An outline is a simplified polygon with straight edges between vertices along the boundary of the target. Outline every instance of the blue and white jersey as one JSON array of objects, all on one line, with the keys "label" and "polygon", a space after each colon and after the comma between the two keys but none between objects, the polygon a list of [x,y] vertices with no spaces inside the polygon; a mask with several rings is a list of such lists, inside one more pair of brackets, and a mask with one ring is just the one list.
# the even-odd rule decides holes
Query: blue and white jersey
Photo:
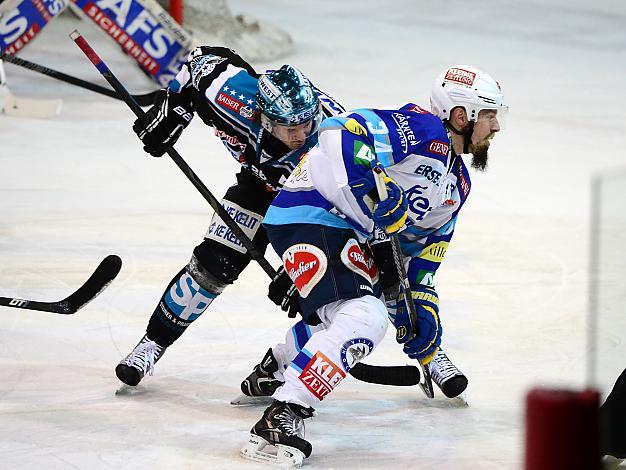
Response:
[{"label": "blue and white jersey", "polygon": [[[303,154],[317,144],[317,134],[310,135],[301,149],[291,150],[260,125],[260,112],[257,108],[256,97],[259,74],[235,52],[228,48],[202,46],[193,50],[175,78],[169,85],[170,90],[178,93],[189,100],[194,110],[206,124],[214,128],[215,134],[237,162],[261,179],[273,190],[279,189],[298,163]],[[325,116],[332,116],[344,111],[342,107],[329,96],[317,90]]]},{"label": "blue and white jersey", "polygon": [[354,230],[361,240],[371,239],[375,229],[370,212],[364,212],[351,190],[351,185],[361,178],[377,163],[403,188],[408,204],[408,216],[405,229],[400,234],[400,240],[406,256],[411,259],[409,269],[413,275],[412,282],[429,282],[442,259],[453,232],[457,214],[467,197],[471,186],[469,175],[461,157],[453,154],[448,133],[440,119],[417,105],[408,104],[399,109],[360,109],[324,120],[320,129],[319,144],[306,155],[289,178],[266,214],[264,225],[280,225],[298,223],[318,224]]}]

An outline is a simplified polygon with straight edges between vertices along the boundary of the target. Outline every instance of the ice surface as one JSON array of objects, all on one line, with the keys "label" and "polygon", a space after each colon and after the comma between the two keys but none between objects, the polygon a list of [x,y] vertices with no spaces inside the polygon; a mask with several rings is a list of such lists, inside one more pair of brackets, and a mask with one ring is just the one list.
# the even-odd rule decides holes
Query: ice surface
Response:
[{"label": "ice surface", "polygon": [[[464,469],[518,469],[523,461],[523,396],[535,384],[584,386],[584,375],[590,174],[609,172],[623,163],[626,59],[626,6],[619,0],[601,2],[487,0],[434,2],[404,0],[385,4],[371,0],[297,2],[232,0],[231,8],[280,25],[296,40],[295,53],[272,62],[255,64],[260,69],[288,62],[300,67],[320,86],[350,107],[375,106],[412,100],[425,105],[434,75],[454,63],[470,63],[486,69],[501,82],[511,108],[506,130],[495,138],[489,172],[474,176],[474,187],[438,279],[446,349],[470,379],[468,408],[456,408],[443,398],[427,401],[416,387],[406,389],[363,384],[349,378],[318,409],[319,415],[306,424],[314,452],[304,465],[311,469],[375,468]],[[124,104],[6,64],[9,83],[15,95],[64,98],[63,114],[49,121],[0,117],[0,295],[58,301],[80,285],[105,255],[116,252],[125,262],[118,279],[87,308],[70,317],[0,307],[0,467],[15,469],[175,469],[267,468],[241,460],[237,452],[263,408],[233,408],[228,403],[238,392],[239,383],[272,343],[280,339],[290,323],[265,297],[266,277],[254,264],[169,351],[134,394],[116,394],[115,364],[136,344],[165,285],[184,264],[206,230],[212,210],[168,158],[154,159],[143,153],[131,129],[133,116]],[[134,94],[149,91],[153,86],[118,48],[91,25],[65,16],[49,25],[22,54],[24,58],[103,84],[103,80],[66,35],[77,26]],[[236,166],[209,129],[196,119],[176,147],[218,198],[233,181]],[[380,365],[406,362],[391,333],[368,361]]]}]

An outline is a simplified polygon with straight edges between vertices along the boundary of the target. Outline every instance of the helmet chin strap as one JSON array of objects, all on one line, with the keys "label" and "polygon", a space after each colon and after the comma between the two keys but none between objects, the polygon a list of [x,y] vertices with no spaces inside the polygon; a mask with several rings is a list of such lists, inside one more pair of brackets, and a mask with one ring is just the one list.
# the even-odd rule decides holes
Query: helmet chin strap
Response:
[{"label": "helmet chin strap", "polygon": [[455,134],[463,137],[463,153],[465,154],[470,153],[469,148],[471,141],[471,137],[473,133],[475,122],[473,121],[469,121],[469,128],[465,131],[460,131],[451,124],[449,120],[444,121],[446,127]]}]

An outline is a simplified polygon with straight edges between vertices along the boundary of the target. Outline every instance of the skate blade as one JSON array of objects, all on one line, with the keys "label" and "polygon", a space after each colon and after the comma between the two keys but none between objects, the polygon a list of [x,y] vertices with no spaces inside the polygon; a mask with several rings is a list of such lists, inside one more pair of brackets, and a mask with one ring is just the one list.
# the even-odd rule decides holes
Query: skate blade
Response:
[{"label": "skate blade", "polygon": [[234,398],[229,403],[234,406],[267,406],[272,403],[273,400],[271,396],[262,396],[252,397],[242,394]]},{"label": "skate blade", "polygon": [[246,459],[271,464],[280,468],[292,469],[301,467],[305,457],[301,451],[293,447],[277,444],[276,446],[272,445],[264,439],[254,434],[250,434],[250,438],[247,444],[240,451],[241,456]]},{"label": "skate blade", "polygon": [[451,404],[452,407],[462,408],[465,407],[469,407],[469,403],[468,401],[466,392],[462,392],[461,394],[456,397],[449,399],[448,399]]}]

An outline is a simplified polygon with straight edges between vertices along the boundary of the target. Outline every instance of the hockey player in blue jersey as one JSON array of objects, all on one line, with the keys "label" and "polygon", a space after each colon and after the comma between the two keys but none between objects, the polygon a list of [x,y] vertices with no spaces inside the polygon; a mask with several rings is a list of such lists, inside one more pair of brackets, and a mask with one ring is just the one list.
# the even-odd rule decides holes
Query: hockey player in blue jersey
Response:
[{"label": "hockey player in blue jersey", "polygon": [[[221,47],[198,47],[193,51],[169,87],[161,91],[155,104],[147,113],[152,123],[146,128],[137,120],[133,128],[144,144],[144,150],[154,156],[161,156],[167,147],[173,145],[196,113],[211,128],[230,153],[242,166],[235,185],[229,188],[221,202],[258,248],[264,251],[269,241],[261,222],[266,211],[277,192],[303,155],[317,143],[317,130],[321,119],[342,112],[343,108],[331,98],[313,86],[299,70],[287,65],[260,75],[244,60],[232,50]],[[251,259],[247,251],[215,213],[203,240],[193,251],[190,261],[170,281],[150,318],[146,332],[137,345],[116,367],[116,375],[125,384],[135,386],[148,374],[169,346],[180,337],[193,321],[197,320],[221,292],[236,280]]]},{"label": "hockey player in blue jersey", "polygon": [[[286,342],[270,349],[248,380],[263,377],[273,383],[273,401],[252,429],[249,442],[241,451],[246,458],[299,466],[312,450],[311,444],[303,438],[304,419],[311,417],[316,406],[338,386],[354,364],[370,354],[386,334],[388,313],[397,331],[396,338],[408,356],[428,366],[439,351],[443,332],[433,277],[446,252],[460,211],[471,190],[470,176],[462,155],[471,153],[472,165],[480,170],[486,167],[490,140],[500,129],[503,114],[507,111],[499,84],[488,75],[475,67],[462,65],[449,68],[435,81],[431,94],[431,113],[414,104],[408,104],[399,109],[361,109],[326,119],[321,125],[318,145],[307,153],[271,205],[263,222],[273,247],[282,259],[284,268],[298,290],[303,320],[287,333]],[[390,283],[395,266],[373,261],[365,242],[372,241],[377,230],[399,236],[418,319],[417,327],[412,329],[403,295],[396,281]],[[376,183],[385,185],[387,199],[380,198]],[[276,447],[276,452],[266,452],[268,443]],[[383,289],[385,302],[381,300],[379,289]]]}]

